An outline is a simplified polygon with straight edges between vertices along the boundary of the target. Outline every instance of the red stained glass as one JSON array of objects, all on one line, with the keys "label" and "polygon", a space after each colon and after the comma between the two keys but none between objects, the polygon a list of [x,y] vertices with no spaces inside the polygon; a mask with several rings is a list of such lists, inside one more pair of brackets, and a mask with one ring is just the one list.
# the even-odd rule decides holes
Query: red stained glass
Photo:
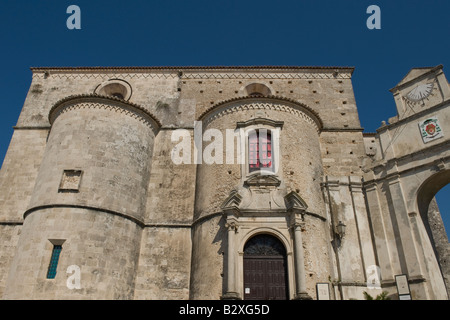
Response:
[{"label": "red stained glass", "polygon": [[262,169],[271,169],[273,160],[272,157],[272,142],[271,135],[270,131],[266,130],[258,130],[251,133],[249,137],[249,171],[251,172],[256,171]]}]

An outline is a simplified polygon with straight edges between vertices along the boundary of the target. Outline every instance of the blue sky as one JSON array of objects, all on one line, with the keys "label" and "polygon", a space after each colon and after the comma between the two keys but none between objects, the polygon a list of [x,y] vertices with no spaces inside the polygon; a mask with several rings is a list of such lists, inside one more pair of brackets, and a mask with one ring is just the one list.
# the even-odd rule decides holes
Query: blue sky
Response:
[{"label": "blue sky", "polygon": [[[0,78],[1,109],[0,128],[0,161],[4,157],[31,81],[30,66],[128,66],[263,65],[352,66],[356,68],[353,77],[354,90],[362,125],[366,132],[374,132],[382,121],[396,114],[394,102],[389,89],[395,86],[411,68],[443,64],[448,78],[450,62],[450,0],[371,1],[359,0],[279,0],[275,1],[219,0],[193,0],[129,1],[77,0],[8,1],[0,0],[0,63],[2,71]],[[74,4],[81,8],[81,30],[70,30],[66,28],[67,7]],[[438,192],[438,202],[449,231],[450,227],[450,186]],[[381,30],[369,30],[366,26],[368,15],[365,9],[374,4],[381,8]]]}]

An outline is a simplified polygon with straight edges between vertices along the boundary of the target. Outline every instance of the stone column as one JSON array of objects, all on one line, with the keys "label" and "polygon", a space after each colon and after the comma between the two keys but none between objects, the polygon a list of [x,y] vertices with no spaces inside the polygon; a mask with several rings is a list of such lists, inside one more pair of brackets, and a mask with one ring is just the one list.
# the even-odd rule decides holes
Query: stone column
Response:
[{"label": "stone column", "polygon": [[232,222],[227,222],[225,226],[228,228],[228,237],[227,260],[227,285],[226,292],[222,298],[223,299],[227,299],[231,300],[240,299],[239,294],[236,289],[236,253],[237,251],[235,247],[235,234],[237,233],[238,227],[237,223],[234,221],[230,221]]},{"label": "stone column", "polygon": [[234,189],[222,205],[223,214],[226,221],[225,226],[228,230],[227,264],[227,284],[225,294],[220,298],[226,300],[234,300],[241,299],[236,287],[237,282],[236,271],[236,263],[237,249],[235,245],[235,239],[238,228],[238,219],[240,215],[239,206],[243,197]]},{"label": "stone column", "polygon": [[371,181],[365,185],[365,190],[368,206],[368,210],[373,228],[373,232],[378,259],[379,266],[381,269],[381,277],[384,282],[393,282],[394,275],[402,273],[400,264],[398,259],[399,255],[395,244],[394,233],[392,230],[392,221],[388,215],[387,210],[382,211],[382,205],[380,201],[380,188],[376,181]]},{"label": "stone column", "polygon": [[[403,262],[407,267],[408,277],[415,279],[423,279],[426,268],[421,262],[425,260],[421,251],[416,248],[417,242],[416,238],[414,236],[414,230],[416,229],[415,220],[411,218],[408,212],[401,182],[400,175],[392,175],[389,180],[389,192],[393,206],[393,212],[395,216],[394,218],[396,223],[394,227],[398,228],[398,234],[401,240],[400,244],[401,248],[401,259],[405,260]],[[402,272],[406,271],[404,268]]]},{"label": "stone column", "polygon": [[290,215],[290,226],[293,231],[294,239],[294,259],[295,277],[296,289],[294,297],[295,300],[311,300],[312,298],[307,294],[306,287],[305,267],[304,258],[304,254],[302,236],[302,228],[304,228],[304,215],[308,206],[301,197],[296,192],[292,191],[284,197],[287,210]]},{"label": "stone column", "polygon": [[366,274],[369,267],[377,265],[374,252],[373,245],[365,201],[363,193],[361,177],[355,176],[349,176],[349,181],[350,193],[354,215],[361,252],[361,264],[363,268],[366,282],[368,275]]},{"label": "stone column", "polygon": [[294,221],[292,227],[294,235],[295,273],[296,291],[294,299],[299,300],[311,300],[311,297],[307,294],[306,287],[306,283],[304,261],[304,254],[302,236],[302,228],[305,224],[298,221],[294,217]]}]

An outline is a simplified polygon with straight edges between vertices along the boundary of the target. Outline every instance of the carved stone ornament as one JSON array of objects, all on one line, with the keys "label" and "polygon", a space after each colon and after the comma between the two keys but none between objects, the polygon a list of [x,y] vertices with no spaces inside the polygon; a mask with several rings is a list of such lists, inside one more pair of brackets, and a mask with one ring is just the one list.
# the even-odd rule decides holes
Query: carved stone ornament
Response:
[{"label": "carved stone ornament", "polygon": [[263,256],[285,256],[286,250],[283,244],[279,240],[272,236],[266,234],[262,234],[253,237],[245,244],[244,251],[244,255]]},{"label": "carved stone ornament", "polygon": [[233,231],[237,232],[239,227],[239,226],[236,222],[232,221],[233,222],[227,222],[225,225],[225,226],[229,231]]},{"label": "carved stone ornament", "polygon": [[272,175],[253,175],[245,181],[245,185],[247,185],[252,187],[269,186],[276,187],[280,186],[281,182],[276,176]]},{"label": "carved stone ornament", "polygon": [[254,118],[244,122],[237,122],[237,128],[244,128],[248,127],[252,125],[263,125],[272,127],[277,128],[277,127],[282,128],[285,122],[281,121],[276,121],[271,119],[263,118],[261,114],[256,118]]},{"label": "carved stone ornament", "polygon": [[221,207],[223,211],[235,209],[236,210],[238,209],[240,204],[242,200],[242,197],[237,190],[232,190],[226,200],[223,202]]},{"label": "carved stone ornament", "polygon": [[306,211],[308,207],[306,203],[296,192],[293,191],[291,192],[285,196],[285,202],[287,210],[290,210],[295,209],[301,211]]}]

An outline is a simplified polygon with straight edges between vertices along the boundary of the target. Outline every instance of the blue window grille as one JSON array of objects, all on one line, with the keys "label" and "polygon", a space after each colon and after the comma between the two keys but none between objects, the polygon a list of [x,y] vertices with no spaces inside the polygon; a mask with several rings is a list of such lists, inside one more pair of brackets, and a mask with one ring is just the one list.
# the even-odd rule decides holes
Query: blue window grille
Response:
[{"label": "blue window grille", "polygon": [[47,279],[54,279],[56,275],[57,267],[59,259],[60,254],[62,249],[62,246],[60,245],[54,245],[50,262],[47,275]]}]

